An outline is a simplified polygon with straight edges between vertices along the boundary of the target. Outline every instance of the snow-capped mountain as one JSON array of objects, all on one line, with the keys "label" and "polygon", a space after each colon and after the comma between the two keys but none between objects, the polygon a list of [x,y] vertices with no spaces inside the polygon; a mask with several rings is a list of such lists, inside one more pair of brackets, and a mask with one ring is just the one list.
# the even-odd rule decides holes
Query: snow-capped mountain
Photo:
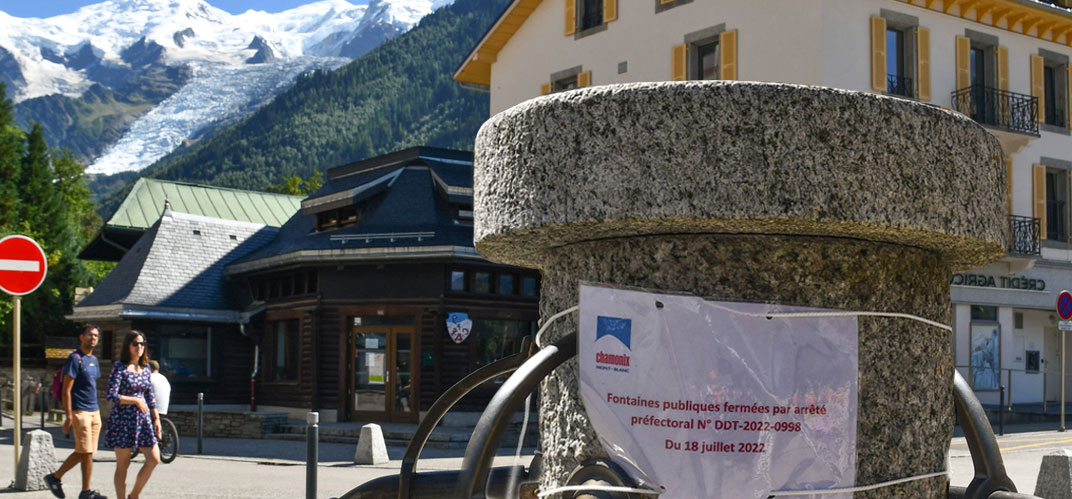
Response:
[{"label": "snow-capped mountain", "polygon": [[234,16],[201,0],[110,0],[80,8],[73,13],[46,18],[17,18],[0,11],[0,80],[8,85],[7,96],[17,102],[59,94],[76,99],[96,83],[121,94],[151,68],[184,66],[191,68],[181,89],[162,101],[153,102],[156,108],[125,120],[129,127],[125,135],[95,161],[86,171],[104,173],[140,169],[173,149],[178,143],[218,121],[244,116],[290,85],[298,74],[314,69],[333,69],[414,26],[421,17],[453,0],[370,0],[367,5],[356,5],[343,0],[321,0],[278,13],[251,10]]}]

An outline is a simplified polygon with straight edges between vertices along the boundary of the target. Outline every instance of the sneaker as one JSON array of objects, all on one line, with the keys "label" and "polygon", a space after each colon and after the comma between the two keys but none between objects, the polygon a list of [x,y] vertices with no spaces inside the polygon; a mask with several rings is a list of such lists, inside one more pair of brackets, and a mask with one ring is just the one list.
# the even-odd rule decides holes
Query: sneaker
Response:
[{"label": "sneaker", "polygon": [[64,499],[65,495],[62,488],[61,480],[56,478],[53,474],[49,474],[44,476],[44,480],[52,494],[57,498]]},{"label": "sneaker", "polygon": [[107,496],[101,495],[98,491],[94,490],[85,490],[80,493],[78,499],[107,499]]}]

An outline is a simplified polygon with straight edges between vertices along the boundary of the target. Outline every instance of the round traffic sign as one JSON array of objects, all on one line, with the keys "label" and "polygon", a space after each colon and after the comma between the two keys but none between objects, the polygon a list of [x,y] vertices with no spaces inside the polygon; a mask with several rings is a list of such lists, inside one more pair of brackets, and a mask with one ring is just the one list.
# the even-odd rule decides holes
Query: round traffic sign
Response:
[{"label": "round traffic sign", "polygon": [[1059,293],[1056,307],[1058,314],[1062,320],[1069,320],[1072,316],[1072,294],[1068,290],[1064,290]]},{"label": "round traffic sign", "polygon": [[44,280],[47,270],[47,263],[44,251],[36,242],[27,237],[19,235],[12,235],[0,239],[0,290],[12,295],[26,295],[37,289]]}]

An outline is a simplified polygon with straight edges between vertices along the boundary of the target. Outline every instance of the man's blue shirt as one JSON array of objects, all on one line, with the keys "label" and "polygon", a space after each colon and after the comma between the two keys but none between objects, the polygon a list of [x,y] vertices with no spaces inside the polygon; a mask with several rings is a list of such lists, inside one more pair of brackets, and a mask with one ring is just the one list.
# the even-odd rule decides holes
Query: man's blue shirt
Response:
[{"label": "man's blue shirt", "polygon": [[99,361],[94,355],[85,355],[80,352],[73,352],[68,357],[63,370],[64,376],[71,376],[74,380],[70,395],[72,411],[99,411],[96,382],[100,376]]}]

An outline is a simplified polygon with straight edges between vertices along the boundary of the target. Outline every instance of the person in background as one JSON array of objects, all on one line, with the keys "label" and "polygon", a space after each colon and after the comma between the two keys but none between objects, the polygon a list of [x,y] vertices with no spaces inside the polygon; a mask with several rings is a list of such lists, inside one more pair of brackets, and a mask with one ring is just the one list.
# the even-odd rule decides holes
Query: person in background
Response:
[{"label": "person in background", "polygon": [[97,448],[99,435],[102,423],[100,416],[97,396],[96,381],[100,376],[99,361],[92,353],[99,341],[100,333],[99,329],[92,325],[86,325],[79,337],[81,347],[69,355],[63,369],[62,402],[67,417],[63,425],[64,434],[73,431],[75,443],[75,450],[54,473],[45,476],[44,480],[55,497],[63,499],[65,495],[62,489],[61,478],[77,464],[81,464],[82,486],[78,499],[107,499],[96,490],[89,490],[93,464],[93,455]]},{"label": "person in background", "polygon": [[150,360],[149,365],[151,370],[150,379],[157,407],[157,413],[161,415],[166,415],[168,410],[171,389],[170,384],[166,377],[159,372],[159,363],[155,360]]},{"label": "person in background", "polygon": [[[161,432],[161,426],[150,379],[149,364],[145,336],[137,331],[130,331],[124,340],[119,361],[114,363],[107,390],[107,399],[113,403],[104,444],[115,449],[116,463],[114,482],[118,498],[138,499],[154,469],[160,462],[160,455],[157,443]],[[131,458],[131,451],[137,446],[146,460],[138,473],[130,494],[126,495],[126,477]]]}]

